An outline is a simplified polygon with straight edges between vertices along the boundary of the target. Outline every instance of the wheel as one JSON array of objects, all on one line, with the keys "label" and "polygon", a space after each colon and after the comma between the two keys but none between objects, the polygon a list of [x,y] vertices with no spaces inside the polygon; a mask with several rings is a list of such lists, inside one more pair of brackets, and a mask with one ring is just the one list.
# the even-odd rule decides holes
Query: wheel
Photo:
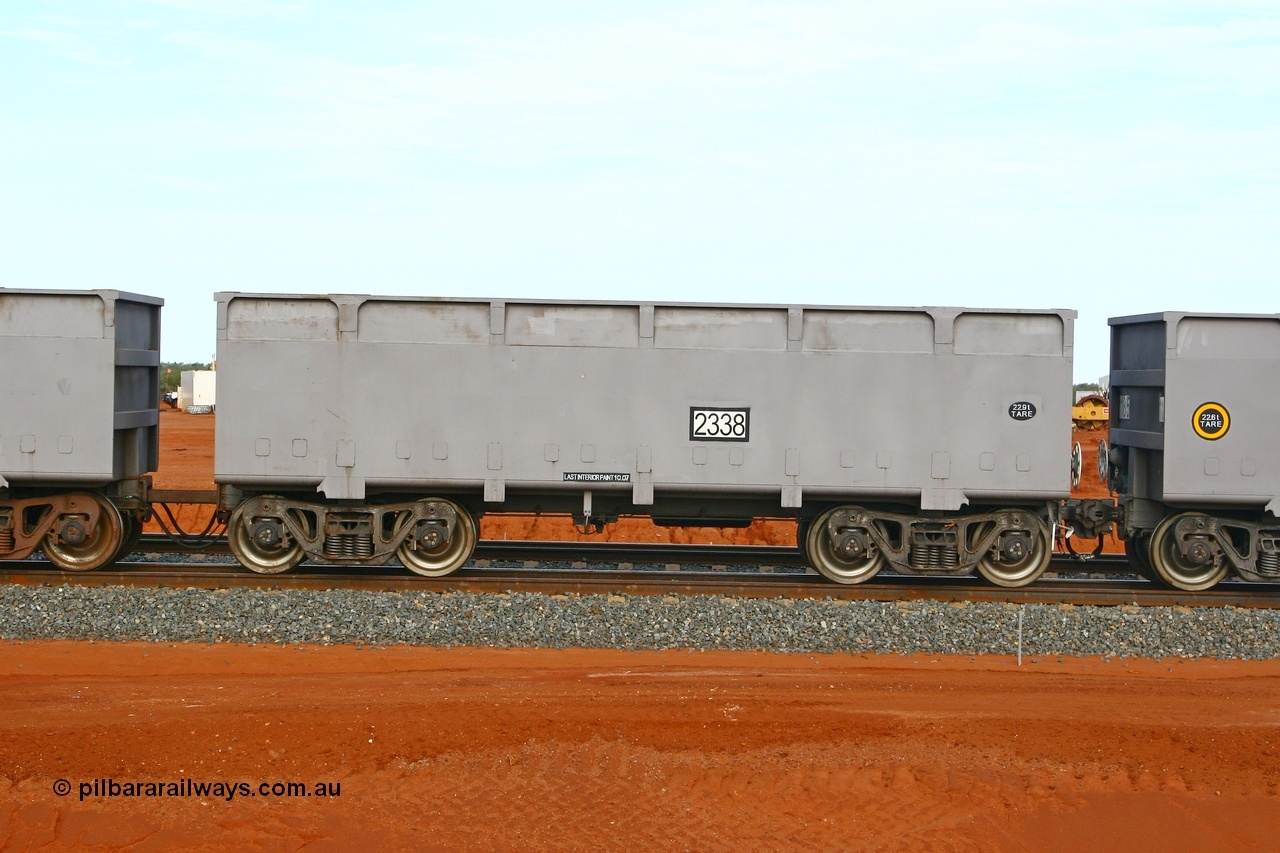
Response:
[{"label": "wheel", "polygon": [[1099,482],[1105,485],[1109,485],[1109,448],[1107,440],[1103,439],[1098,442],[1097,459],[1097,474]]},{"label": "wheel", "polygon": [[1189,591],[1199,591],[1211,588],[1227,575],[1228,565],[1220,559],[1210,559],[1202,564],[1191,562],[1182,553],[1180,528],[1194,532],[1208,527],[1209,516],[1198,513],[1183,513],[1165,518],[1155,529],[1151,536],[1148,554],[1151,568],[1160,582],[1174,588]]},{"label": "wheel", "polygon": [[1081,446],[1079,442],[1074,442],[1071,455],[1070,476],[1071,487],[1076,489],[1080,485],[1083,466],[1083,456]]},{"label": "wheel", "polygon": [[981,576],[994,585],[1007,588],[1016,588],[1032,583],[1048,568],[1052,555],[1052,538],[1049,526],[1031,511],[1008,509],[999,512],[1019,515],[1022,519],[1019,523],[1029,527],[1033,546],[1019,559],[1014,560],[997,558],[988,553],[979,560],[977,568]]},{"label": "wheel", "polygon": [[297,566],[306,557],[302,547],[285,531],[276,541],[268,543],[255,538],[252,527],[254,519],[247,516],[242,503],[233,512],[228,522],[228,544],[235,559],[243,566],[255,572],[266,574],[273,574],[285,572]]},{"label": "wheel", "polygon": [[429,550],[414,547],[408,537],[397,549],[397,555],[406,568],[420,575],[428,577],[442,577],[459,569],[470,559],[478,539],[475,521],[467,511],[451,501],[439,498],[430,498],[429,501],[447,505],[455,511],[457,520],[452,537],[437,549]]},{"label": "wheel", "polygon": [[141,539],[143,524],[137,515],[132,512],[120,512],[123,531],[120,545],[109,562],[114,563],[126,557],[134,551]]},{"label": "wheel", "polygon": [[865,582],[875,576],[885,564],[884,554],[865,536],[865,545],[858,556],[846,559],[837,552],[836,545],[828,534],[828,525],[834,516],[862,512],[858,507],[843,506],[831,509],[819,516],[807,527],[803,549],[811,565],[826,578],[837,583],[849,585]]},{"label": "wheel", "polygon": [[813,522],[812,518],[797,518],[796,541],[796,545],[802,557],[807,562],[811,562],[807,549],[808,547],[807,542],[808,534]]},{"label": "wheel", "polygon": [[1149,534],[1136,532],[1124,542],[1126,556],[1139,575],[1153,582],[1158,582],[1159,578],[1153,570],[1148,556],[1149,542]]},{"label": "wheel", "polygon": [[119,512],[109,500],[96,494],[81,493],[69,496],[77,501],[92,502],[97,504],[99,515],[98,524],[77,543],[60,542],[57,526],[46,535],[43,544],[43,550],[50,562],[66,571],[89,571],[102,567],[114,558],[123,541],[124,529]]}]

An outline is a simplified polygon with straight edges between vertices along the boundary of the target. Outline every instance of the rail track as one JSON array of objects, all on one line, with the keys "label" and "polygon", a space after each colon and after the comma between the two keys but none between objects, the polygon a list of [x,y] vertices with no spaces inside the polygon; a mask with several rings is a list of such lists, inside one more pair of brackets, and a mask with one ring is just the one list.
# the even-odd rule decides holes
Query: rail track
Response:
[{"label": "rail track", "polygon": [[[89,573],[63,572],[38,559],[0,564],[0,583],[44,585],[289,589],[354,589],[384,591],[660,595],[728,595],[736,597],[900,601],[920,599],[1019,603],[1280,608],[1280,596],[1267,586],[1227,582],[1210,591],[1191,593],[1166,589],[1133,575],[1124,556],[1106,555],[1084,562],[1063,555],[1049,569],[1055,574],[1020,590],[994,587],[974,578],[899,576],[885,573],[866,583],[843,587],[804,570],[802,558],[795,548],[767,546],[681,546],[644,544],[487,541],[481,542],[472,565],[444,578],[424,578],[394,565],[367,569],[305,564],[286,574],[264,575],[250,572],[232,562],[209,559],[226,553],[225,542],[210,544],[199,561],[126,561]],[[163,537],[146,537],[134,556],[183,550]]]},{"label": "rail track", "polygon": [[[509,560],[591,562],[617,563],[621,565],[642,564],[703,565],[742,565],[804,569],[807,564],[798,549],[790,546],[738,545],[675,545],[663,543],[625,543],[605,542],[480,540],[473,560]],[[226,555],[230,553],[224,536],[201,537],[197,536],[175,537],[158,534],[147,534],[142,537],[136,551],[156,554],[201,552],[207,554]],[[1060,553],[1054,555],[1051,570],[1057,572],[1130,572],[1128,558],[1115,553],[1083,558]]]}]

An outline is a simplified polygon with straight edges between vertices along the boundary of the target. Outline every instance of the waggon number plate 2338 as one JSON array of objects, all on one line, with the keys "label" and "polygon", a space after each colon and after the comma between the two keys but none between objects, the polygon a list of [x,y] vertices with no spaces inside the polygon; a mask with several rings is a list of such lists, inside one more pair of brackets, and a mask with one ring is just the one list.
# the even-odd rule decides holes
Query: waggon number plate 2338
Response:
[{"label": "waggon number plate 2338", "polygon": [[690,407],[690,441],[749,441],[750,408]]}]

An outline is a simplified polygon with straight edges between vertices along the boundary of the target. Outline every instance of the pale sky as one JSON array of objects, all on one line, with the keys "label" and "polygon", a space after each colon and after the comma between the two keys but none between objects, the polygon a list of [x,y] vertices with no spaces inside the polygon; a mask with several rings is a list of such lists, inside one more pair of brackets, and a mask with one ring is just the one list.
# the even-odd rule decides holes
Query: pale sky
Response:
[{"label": "pale sky", "polygon": [[1076,380],[1090,381],[1107,372],[1107,317],[1164,310],[1276,312],[1280,277],[1280,2],[884,2],[331,2],[261,3],[244,0],[4,0],[0,5],[0,286],[125,289],[165,298],[164,360],[209,360],[215,349],[213,292],[221,290],[480,297],[1077,309]]}]

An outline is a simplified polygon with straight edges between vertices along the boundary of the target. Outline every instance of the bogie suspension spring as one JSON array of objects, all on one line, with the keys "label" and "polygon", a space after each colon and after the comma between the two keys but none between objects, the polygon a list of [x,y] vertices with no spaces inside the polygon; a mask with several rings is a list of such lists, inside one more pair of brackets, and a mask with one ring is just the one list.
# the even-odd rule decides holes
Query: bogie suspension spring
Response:
[{"label": "bogie suspension spring", "polygon": [[959,563],[959,556],[958,549],[955,545],[939,544],[922,544],[916,543],[911,546],[910,553],[910,563],[913,567],[923,569],[948,569],[957,567]]},{"label": "bogie suspension spring", "polygon": [[359,559],[371,557],[375,551],[372,534],[329,534],[324,541],[324,553],[326,557],[334,559]]}]

